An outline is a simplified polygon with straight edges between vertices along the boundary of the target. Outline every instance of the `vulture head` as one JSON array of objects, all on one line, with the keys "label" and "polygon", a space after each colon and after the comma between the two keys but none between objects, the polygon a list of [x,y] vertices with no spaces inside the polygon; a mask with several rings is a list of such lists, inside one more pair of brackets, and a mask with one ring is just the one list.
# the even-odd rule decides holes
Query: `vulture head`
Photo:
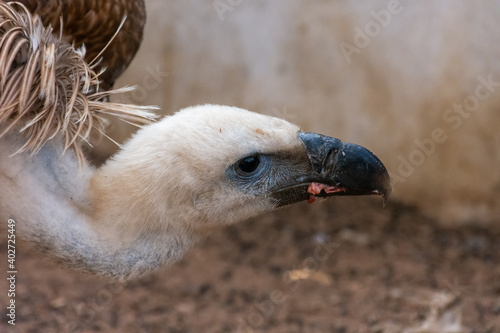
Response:
[{"label": "vulture head", "polygon": [[[219,225],[231,224],[273,209],[300,201],[336,195],[353,195],[380,194],[386,200],[391,190],[389,175],[385,167],[375,155],[363,147],[318,134],[303,132],[296,126],[284,120],[233,107],[216,105],[205,105],[188,108],[142,129],[125,145],[123,150],[98,171],[94,184],[97,188],[99,211],[108,211],[109,207],[122,207],[106,220],[120,220],[119,215],[134,215],[136,211],[145,212],[159,211],[159,215],[145,219],[139,224],[146,230],[163,226],[169,230],[173,227],[192,230],[196,233],[203,233]],[[120,195],[113,195],[112,190],[117,188],[136,195],[128,198],[129,202],[125,207],[134,207],[132,211],[124,211]],[[149,221],[163,221],[158,225],[151,225]]]}]

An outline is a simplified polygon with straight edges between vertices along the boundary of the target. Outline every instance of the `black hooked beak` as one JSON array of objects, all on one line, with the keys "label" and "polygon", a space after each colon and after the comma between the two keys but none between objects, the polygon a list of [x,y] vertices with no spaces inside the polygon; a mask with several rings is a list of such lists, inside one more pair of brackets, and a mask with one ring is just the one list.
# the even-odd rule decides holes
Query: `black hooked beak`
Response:
[{"label": "black hooked beak", "polygon": [[314,133],[299,132],[299,137],[305,146],[312,170],[310,170],[294,181],[295,185],[284,187],[279,196],[279,206],[285,205],[307,199],[311,202],[317,197],[324,197],[336,195],[382,195],[386,204],[391,191],[390,177],[387,170],[380,160],[371,152],[362,146],[344,142],[338,139]]}]

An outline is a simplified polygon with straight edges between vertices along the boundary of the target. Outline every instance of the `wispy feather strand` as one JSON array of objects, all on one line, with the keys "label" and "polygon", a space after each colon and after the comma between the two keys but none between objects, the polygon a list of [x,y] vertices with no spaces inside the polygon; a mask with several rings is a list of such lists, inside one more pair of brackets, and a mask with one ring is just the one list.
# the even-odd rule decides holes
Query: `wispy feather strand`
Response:
[{"label": "wispy feather strand", "polygon": [[6,3],[0,1],[0,125],[5,125],[0,133],[0,138],[10,131],[17,130],[26,135],[26,143],[17,153],[27,151],[35,155],[45,143],[61,133],[64,139],[65,149],[72,148],[81,164],[85,161],[81,146],[82,142],[87,141],[92,128],[103,134],[106,124],[106,115],[110,115],[136,125],[146,124],[157,118],[153,112],[155,107],[106,102],[110,95],[128,92],[132,88],[125,88],[108,91],[100,91],[98,75],[84,60],[85,48],[77,49],[52,33],[52,28],[43,26],[40,18],[31,14],[22,4],[14,2]]}]

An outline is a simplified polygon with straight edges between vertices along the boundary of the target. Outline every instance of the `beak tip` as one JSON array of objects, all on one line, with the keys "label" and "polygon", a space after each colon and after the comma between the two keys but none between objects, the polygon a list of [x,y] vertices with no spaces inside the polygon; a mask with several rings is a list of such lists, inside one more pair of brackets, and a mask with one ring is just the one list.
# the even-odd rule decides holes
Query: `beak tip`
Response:
[{"label": "beak tip", "polygon": [[385,194],[382,194],[383,200],[383,207],[385,207],[386,206],[389,199],[390,189],[389,192]]},{"label": "beak tip", "polygon": [[389,199],[389,197],[392,191],[392,187],[390,183],[388,185],[379,190],[378,189],[371,192],[376,195],[381,195],[383,200],[383,207],[385,207]]},{"label": "beak tip", "polygon": [[383,207],[385,207],[389,199],[389,197],[392,191],[392,187],[390,177],[388,172],[382,164],[384,170],[382,182],[381,180],[381,188],[378,192],[382,195],[383,199]]}]

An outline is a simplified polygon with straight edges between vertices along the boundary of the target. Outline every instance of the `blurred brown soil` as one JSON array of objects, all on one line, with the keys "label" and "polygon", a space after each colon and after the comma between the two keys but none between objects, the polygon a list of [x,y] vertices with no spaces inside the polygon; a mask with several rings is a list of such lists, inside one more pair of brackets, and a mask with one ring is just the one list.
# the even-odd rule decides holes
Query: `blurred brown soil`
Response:
[{"label": "blurred brown soil", "polygon": [[17,315],[16,326],[7,325],[6,308],[8,300],[6,237],[0,237],[0,276],[1,332],[233,332],[333,332],[337,333],[360,332],[476,332],[500,332],[500,226],[475,226],[443,227],[412,208],[391,203],[383,209],[378,198],[337,198],[308,205],[303,203],[215,232],[204,242],[189,252],[181,262],[147,277],[122,284],[61,268],[24,246],[17,249],[18,276],[16,295]]}]

